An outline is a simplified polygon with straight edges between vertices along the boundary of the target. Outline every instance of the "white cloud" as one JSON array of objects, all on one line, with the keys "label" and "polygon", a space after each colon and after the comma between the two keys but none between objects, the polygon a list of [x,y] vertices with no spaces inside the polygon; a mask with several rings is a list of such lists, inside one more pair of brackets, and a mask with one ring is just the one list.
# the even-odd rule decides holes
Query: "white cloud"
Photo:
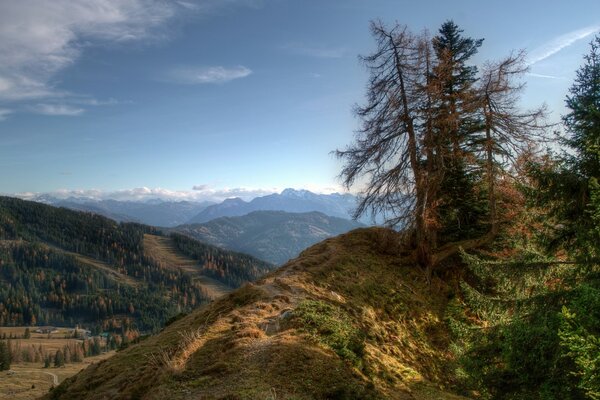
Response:
[{"label": "white cloud", "polygon": [[277,188],[266,189],[258,188],[212,188],[207,185],[201,185],[197,188],[204,187],[201,189],[187,190],[172,190],[161,188],[153,188],[143,187],[110,191],[106,191],[95,189],[62,189],[46,193],[26,192],[13,194],[17,197],[34,200],[46,195],[61,199],[65,199],[71,197],[99,200],[111,199],[125,201],[143,201],[153,199],[159,199],[165,201],[212,201],[219,202],[231,197],[240,197],[246,200],[281,191]]},{"label": "white cloud", "polygon": [[283,50],[291,54],[310,57],[319,58],[329,59],[340,58],[347,54],[347,49],[342,47],[332,47],[312,46],[308,46],[298,43],[289,43],[281,47]]},{"label": "white cloud", "polygon": [[51,97],[63,97],[69,94],[57,89],[52,82],[54,74],[75,62],[84,47],[92,41],[124,42],[151,37],[157,35],[157,28],[176,14],[175,3],[164,0],[54,0],[50,1],[28,0],[0,2],[0,83],[0,100],[13,101]]},{"label": "white cloud", "polygon": [[220,83],[224,83],[249,76],[253,71],[244,66],[229,67],[217,66],[210,66],[208,67],[183,67],[175,68],[168,72],[165,80],[169,82],[184,84],[199,84]]},{"label": "white cloud", "polygon": [[13,111],[9,109],[6,109],[0,108],[0,121],[6,120],[7,119],[9,115],[13,113]]},{"label": "white cloud", "polygon": [[63,104],[45,104],[43,103],[30,107],[30,110],[35,113],[51,116],[77,116],[83,114],[85,110],[84,109]]},{"label": "white cloud", "polygon": [[548,58],[578,41],[586,38],[599,31],[600,29],[600,25],[594,25],[570,32],[555,38],[530,52],[529,66],[535,64]]}]

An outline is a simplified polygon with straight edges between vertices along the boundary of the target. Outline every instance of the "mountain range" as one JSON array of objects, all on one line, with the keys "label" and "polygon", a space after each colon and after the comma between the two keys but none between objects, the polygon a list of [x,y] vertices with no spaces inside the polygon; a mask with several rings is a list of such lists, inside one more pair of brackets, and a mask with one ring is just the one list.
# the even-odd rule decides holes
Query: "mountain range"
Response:
[{"label": "mountain range", "polygon": [[337,193],[329,194],[318,194],[305,190],[285,189],[282,192],[254,198],[253,200],[247,202],[239,198],[228,199],[219,204],[212,205],[207,207],[187,222],[190,224],[207,222],[216,218],[223,217],[227,217],[242,216],[254,211],[284,211],[294,213],[300,213],[316,211],[330,216],[348,219],[352,219],[352,214],[357,202],[356,196],[349,194],[341,194]]},{"label": "mountain range", "polygon": [[171,227],[186,223],[195,216],[207,207],[216,203],[208,201],[201,202],[179,201],[121,201],[109,199],[103,200],[97,200],[86,198],[76,198],[72,197],[65,199],[60,199],[49,196],[42,197],[44,203],[59,207],[63,207],[75,210],[91,212],[113,219],[120,222],[136,222],[154,226],[165,227]]},{"label": "mountain range", "polygon": [[[146,201],[124,201],[108,199],[100,200],[94,198],[78,197],[60,198],[47,194],[35,196],[32,200],[47,204],[76,210],[96,213],[118,221],[127,222],[137,222],[149,225],[163,227],[173,227],[184,224],[204,223],[216,218],[242,216],[255,211],[284,211],[293,213],[320,212],[329,216],[348,219],[352,219],[352,214],[357,202],[356,196],[349,194],[318,194],[305,190],[286,189],[281,192],[255,198],[250,201],[246,201],[240,198],[231,198],[218,203],[207,201],[200,202],[186,201],[165,201],[157,199]],[[372,224],[370,217],[363,217],[359,221],[365,224]]]},{"label": "mountain range", "polygon": [[336,217],[331,217],[320,212],[292,213],[280,211],[255,211],[243,216],[233,217],[220,217],[205,223],[178,226],[173,230],[193,237],[200,241],[221,247],[253,255],[258,258],[276,264],[281,264],[298,255],[301,251],[314,244],[327,238],[347,232],[363,225],[358,222]]}]

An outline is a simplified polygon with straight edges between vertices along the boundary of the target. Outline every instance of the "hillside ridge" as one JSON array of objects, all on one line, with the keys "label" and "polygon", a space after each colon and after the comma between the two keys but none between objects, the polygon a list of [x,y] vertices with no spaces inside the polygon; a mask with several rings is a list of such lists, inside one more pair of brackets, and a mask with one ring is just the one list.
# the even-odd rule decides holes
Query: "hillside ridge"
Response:
[{"label": "hillside ridge", "polygon": [[437,399],[461,399],[445,390],[452,385],[447,369],[449,361],[448,334],[443,318],[449,289],[445,283],[435,278],[429,285],[420,268],[402,262],[398,233],[381,228],[363,228],[322,242],[302,252],[300,256],[254,284],[249,284],[175,322],[160,333],[71,378],[47,395],[45,399],[254,399],[277,398],[313,399],[344,398]]}]

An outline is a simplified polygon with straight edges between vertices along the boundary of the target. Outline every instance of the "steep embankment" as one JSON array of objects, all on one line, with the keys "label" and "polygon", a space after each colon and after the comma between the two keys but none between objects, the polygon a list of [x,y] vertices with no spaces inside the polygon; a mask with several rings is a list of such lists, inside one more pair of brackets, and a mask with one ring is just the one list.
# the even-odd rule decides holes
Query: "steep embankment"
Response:
[{"label": "steep embankment", "polygon": [[125,350],[108,360],[93,366],[65,382],[48,395],[46,399],[256,399],[279,398],[309,399],[380,398],[403,399],[459,399],[443,390],[450,385],[448,367],[451,358],[447,350],[449,338],[443,316],[448,296],[447,286],[437,279],[428,284],[423,273],[411,263],[402,263],[398,234],[388,230],[372,228],[358,230],[320,243],[305,251],[297,258],[255,284],[247,285],[175,322],[159,334]]}]

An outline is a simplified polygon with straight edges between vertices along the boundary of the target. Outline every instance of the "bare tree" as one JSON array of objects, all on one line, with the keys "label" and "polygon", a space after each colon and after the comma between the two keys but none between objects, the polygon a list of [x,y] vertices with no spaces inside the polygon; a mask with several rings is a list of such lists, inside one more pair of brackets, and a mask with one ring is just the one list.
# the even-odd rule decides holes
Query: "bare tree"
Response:
[{"label": "bare tree", "polygon": [[523,112],[518,105],[524,85],[520,79],[528,70],[525,60],[525,51],[519,51],[497,62],[489,62],[485,64],[478,88],[481,111],[483,115],[483,132],[481,140],[481,148],[485,155],[485,172],[487,179],[489,215],[491,230],[495,235],[498,230],[496,183],[500,172],[506,172],[510,166],[515,164],[517,157],[532,147],[532,142],[545,140],[544,134],[551,125],[546,123],[546,106]]},{"label": "bare tree", "polygon": [[350,187],[360,178],[366,177],[369,181],[354,215],[358,216],[370,210],[373,214],[384,214],[389,225],[415,226],[418,258],[426,264],[431,251],[426,219],[428,206],[426,176],[422,153],[426,136],[423,111],[427,101],[427,66],[429,54],[429,45],[425,36],[414,36],[405,27],[397,25],[389,31],[380,21],[371,23],[371,31],[377,43],[377,51],[362,59],[370,73],[366,106],[356,108],[355,112],[362,122],[361,128],[356,132],[356,141],[347,148],[336,152],[338,157],[345,159],[346,163],[341,175],[346,186]]}]

